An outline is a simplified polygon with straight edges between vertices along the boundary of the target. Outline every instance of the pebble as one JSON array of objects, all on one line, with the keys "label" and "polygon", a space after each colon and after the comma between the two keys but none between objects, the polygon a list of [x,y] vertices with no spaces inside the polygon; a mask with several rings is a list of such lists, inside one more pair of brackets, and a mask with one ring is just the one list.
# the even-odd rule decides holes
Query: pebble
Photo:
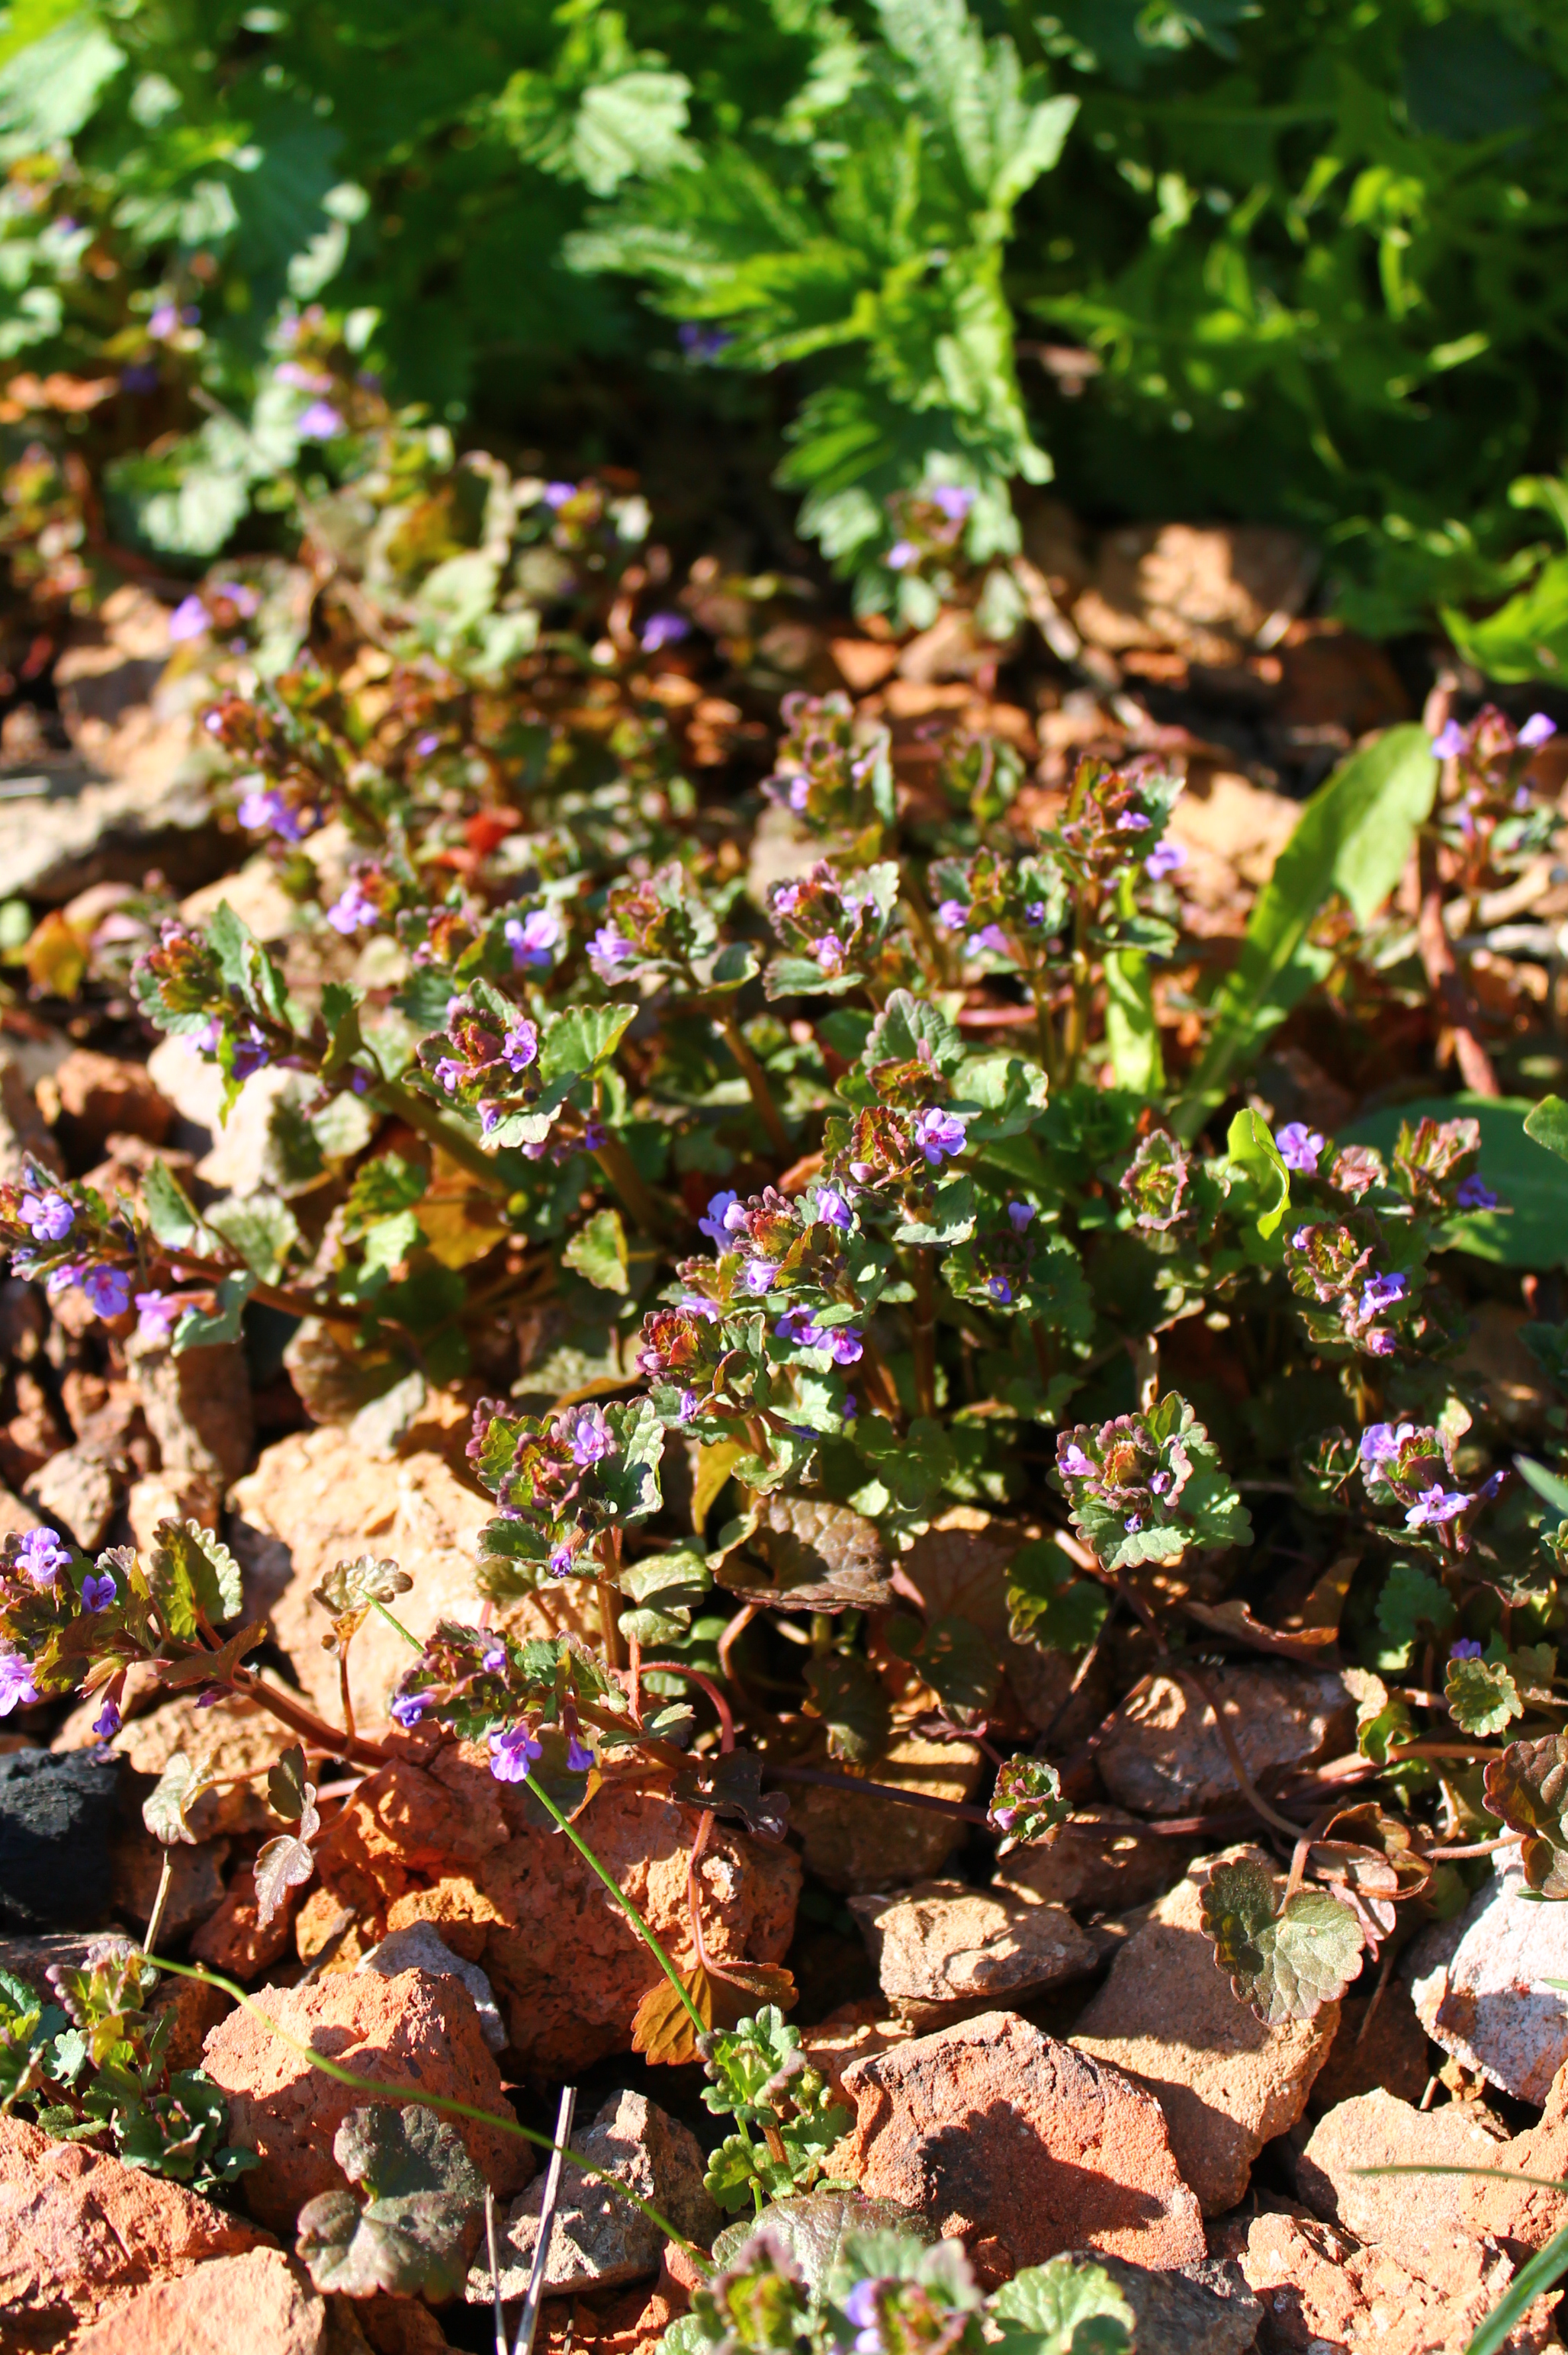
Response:
[{"label": "pebble", "polygon": [[[1183,1681],[1156,1672],[1136,1687],[1105,1721],[1095,1753],[1100,1777],[1112,1798],[1135,1813],[1157,1817],[1211,1813],[1245,1801],[1212,1714]],[[1248,1774],[1254,1783],[1280,1769],[1305,1765],[1349,1741],[1355,1719],[1355,1701],[1339,1674],[1274,1666],[1234,1665],[1206,1669],[1203,1680],[1226,1722]]]},{"label": "pebble", "polygon": [[213,2260],[176,2280],[152,2285],[72,2341],[71,2355],[325,2355],[327,2307],[301,2272],[279,2250],[257,2248],[244,2254]]},{"label": "pebble", "polygon": [[119,1761],[101,1749],[54,1755],[44,1750],[26,1749],[0,1755],[0,1928],[25,1931],[88,1928],[106,1920],[112,1898],[111,1845],[115,1830]]},{"label": "pebble", "polygon": [[1426,2033],[1445,2050],[1506,2092],[1536,2105],[1544,2104],[1553,2080],[1568,2057],[1568,1998],[1549,1981],[1568,1979],[1568,1907],[1531,1899],[1515,1852],[1503,1851],[1513,1859],[1477,1892],[1462,1918],[1448,1959],[1427,1964],[1453,1937],[1452,1924],[1440,1925],[1450,1936],[1412,1954],[1413,1999]]},{"label": "pebble", "polygon": [[1061,1906],[1040,1903],[1010,1890],[974,1890],[961,1882],[932,1882],[896,1896],[859,1896],[848,1900],[879,1971],[880,1987],[898,2016],[926,2029],[1093,1971],[1098,1957],[1094,1943]]},{"label": "pebble", "polygon": [[462,1959],[446,1945],[432,1923],[422,1920],[395,1931],[361,1958],[356,1968],[360,1972],[372,1971],[384,1977],[395,1977],[405,1970],[417,1969],[433,1977],[451,1976],[464,1984],[474,2000],[485,2042],[497,2054],[505,2049],[508,2038],[488,1977],[476,1964]]}]

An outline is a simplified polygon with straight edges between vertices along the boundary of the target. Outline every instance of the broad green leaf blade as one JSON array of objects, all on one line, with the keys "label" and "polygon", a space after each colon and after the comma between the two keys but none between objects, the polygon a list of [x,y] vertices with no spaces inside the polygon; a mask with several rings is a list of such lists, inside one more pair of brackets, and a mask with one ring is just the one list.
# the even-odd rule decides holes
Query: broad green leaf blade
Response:
[{"label": "broad green leaf blade", "polygon": [[1256,1188],[1260,1209],[1255,1222],[1260,1234],[1268,1239],[1276,1231],[1290,1203],[1290,1173],[1281,1156],[1266,1122],[1250,1106],[1235,1115],[1228,1133],[1227,1148],[1231,1160],[1245,1170]]},{"label": "broad green leaf blade", "polygon": [[1316,977],[1307,942],[1308,928],[1334,889],[1342,892],[1359,916],[1369,917],[1398,882],[1419,826],[1431,812],[1438,770],[1424,730],[1410,724],[1393,729],[1349,758],[1312,798],[1253,910],[1237,963],[1218,994],[1209,1044],[1176,1123],[1181,1135],[1195,1135],[1207,1110],[1222,1096],[1233,1072],[1245,1065]]},{"label": "broad green leaf blade", "polygon": [[1464,1092],[1451,1097],[1423,1097],[1366,1116],[1339,1136],[1337,1143],[1371,1145],[1390,1156],[1401,1125],[1428,1117],[1443,1121],[1461,1116],[1477,1121],[1481,1134],[1480,1176],[1501,1199],[1499,1210],[1469,1212],[1452,1220],[1445,1231],[1445,1245],[1495,1263],[1539,1271],[1568,1263],[1568,1176],[1556,1164],[1552,1136],[1541,1133],[1554,1115],[1531,1129],[1531,1121],[1556,1099],[1533,1107],[1523,1098],[1488,1098]]},{"label": "broad green leaf blade", "polygon": [[1165,1075],[1147,958],[1142,952],[1129,950],[1109,953],[1104,961],[1106,990],[1105,1039],[1115,1085],[1151,1100],[1164,1092]]},{"label": "broad green leaf blade", "polygon": [[1525,1135],[1564,1159],[1568,1159],[1568,1103],[1553,1093],[1539,1101],[1526,1116],[1523,1124]]}]

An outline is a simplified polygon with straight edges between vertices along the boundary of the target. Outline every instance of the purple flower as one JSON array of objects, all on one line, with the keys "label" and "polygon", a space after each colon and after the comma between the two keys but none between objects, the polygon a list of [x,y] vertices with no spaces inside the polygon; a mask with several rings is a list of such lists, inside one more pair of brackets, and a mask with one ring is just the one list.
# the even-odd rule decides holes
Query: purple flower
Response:
[{"label": "purple flower", "polygon": [[213,593],[233,605],[240,616],[247,619],[253,617],[259,608],[260,599],[257,590],[245,583],[233,581],[226,581],[215,584]]},{"label": "purple flower", "polygon": [[677,339],[682,350],[689,359],[699,363],[718,358],[733,340],[732,335],[724,330],[691,322],[682,322],[677,328]]},{"label": "purple flower", "polygon": [[1439,1483],[1421,1493],[1416,1502],[1408,1508],[1405,1517],[1405,1526],[1411,1529],[1451,1520],[1466,1509],[1471,1499],[1461,1492],[1445,1492]]},{"label": "purple flower", "polygon": [[844,2300],[843,2310],[858,2334],[854,2342],[853,2355],[886,2355],[877,2307],[880,2283],[869,2280],[857,2283]]},{"label": "purple flower", "polygon": [[1129,832],[1141,832],[1148,830],[1151,822],[1147,815],[1137,810],[1126,809],[1116,819],[1116,830]]},{"label": "purple flower", "polygon": [[583,1404],[570,1410],[560,1427],[560,1435],[569,1443],[574,1465],[585,1468],[614,1454],[616,1441],[606,1423],[603,1410],[596,1405]]},{"label": "purple flower", "polygon": [[299,840],[304,831],[301,822],[280,791],[274,788],[251,788],[240,802],[237,814],[240,824],[249,830],[270,830],[280,834],[292,842]]},{"label": "purple flower", "polygon": [[667,645],[680,643],[690,634],[690,624],[684,615],[670,612],[660,612],[650,616],[642,633],[641,646],[645,653],[656,653]]},{"label": "purple flower", "polygon": [[270,1063],[270,1051],[264,1035],[252,1024],[248,1036],[237,1039],[234,1046],[231,1067],[233,1079],[242,1082]]},{"label": "purple flower", "polygon": [[177,1296],[155,1290],[134,1295],[134,1304],[138,1313],[138,1337],[156,1341],[165,1341],[185,1310],[187,1303]]},{"label": "purple flower", "polygon": [[506,1668],[507,1657],[505,1646],[497,1641],[490,1646],[482,1656],[480,1666],[483,1672],[493,1674],[502,1673]]},{"label": "purple flower", "polygon": [[1319,1157],[1325,1148],[1326,1140],[1323,1135],[1308,1128],[1304,1123],[1289,1123],[1279,1131],[1275,1140],[1280,1157],[1288,1170],[1304,1175],[1316,1175]]},{"label": "purple flower", "polygon": [[677,1411],[677,1420],[683,1423],[691,1421],[699,1412],[699,1401],[697,1391],[686,1388],[681,1391]]},{"label": "purple flower", "polygon": [[1372,1316],[1403,1298],[1409,1289],[1408,1279],[1400,1273],[1372,1276],[1364,1287],[1361,1296],[1360,1312],[1363,1316]]},{"label": "purple flower", "polygon": [[1025,911],[1026,922],[1030,926],[1037,928],[1045,922],[1047,912],[1046,904],[1042,901],[1036,901],[1028,904]]},{"label": "purple flower", "polygon": [[0,1655],[0,1716],[7,1715],[18,1705],[27,1706],[36,1702],[38,1697],[29,1664],[17,1654]]},{"label": "purple flower", "polygon": [[99,1716],[93,1722],[92,1731],[103,1741],[111,1740],[121,1729],[122,1718],[119,1707],[113,1699],[106,1700]]},{"label": "purple flower", "polygon": [[1005,956],[1010,954],[1009,945],[999,926],[994,923],[986,926],[970,937],[968,945],[973,951],[988,953]]},{"label": "purple flower", "polygon": [[19,1542],[16,1557],[16,1566],[24,1571],[31,1584],[40,1588],[52,1587],[59,1572],[69,1566],[70,1556],[54,1531],[45,1527],[28,1530]]},{"label": "purple flower", "polygon": [[1013,1298],[1012,1287],[1004,1276],[997,1274],[988,1278],[987,1289],[992,1299],[1001,1305],[1010,1305]]},{"label": "purple flower", "polygon": [[1075,1444],[1069,1444],[1059,1456],[1059,1469],[1065,1476],[1076,1478],[1093,1477],[1095,1470],[1094,1465],[1083,1449]]},{"label": "purple flower", "polygon": [[847,1367],[859,1362],[863,1355],[863,1342],[861,1333],[854,1327],[841,1326],[825,1333],[817,1346],[826,1346],[837,1364]]},{"label": "purple flower", "polygon": [[539,1034],[537,1027],[532,1021],[525,1018],[505,1037],[502,1048],[502,1059],[509,1070],[518,1074],[529,1068],[538,1060]]},{"label": "purple flower", "polygon": [[810,944],[812,953],[820,968],[825,974],[835,975],[842,970],[846,954],[845,943],[838,935],[830,932],[813,940]]},{"label": "purple flower", "polygon": [[326,920],[333,929],[346,937],[376,922],[380,912],[378,903],[368,894],[361,879],[352,879],[338,899],[326,912]]},{"label": "purple flower", "polygon": [[1472,1639],[1460,1638],[1450,1648],[1448,1657],[1451,1661],[1481,1658],[1483,1647],[1479,1642]]},{"label": "purple flower", "polygon": [[429,758],[440,748],[441,739],[437,732],[426,732],[416,739],[413,749],[416,755],[421,758]]},{"label": "purple flower", "polygon": [[1007,1215],[1015,1233],[1023,1234],[1036,1215],[1036,1208],[1031,1204],[1013,1200],[1007,1205]]},{"label": "purple flower", "polygon": [[756,1295],[765,1294],[771,1287],[778,1273],[780,1263],[759,1258],[751,1262],[743,1270],[742,1284],[747,1291]]},{"label": "purple flower", "polygon": [[547,967],[551,964],[551,952],[562,937],[562,926],[559,916],[551,908],[535,910],[524,919],[510,918],[504,926],[504,935],[510,946],[515,968]]},{"label": "purple flower", "polygon": [[1375,1328],[1362,1337],[1361,1345],[1368,1353],[1381,1357],[1393,1354],[1396,1347],[1394,1337],[1384,1328]]},{"label": "purple flower", "polygon": [[559,1578],[571,1574],[576,1549],[569,1542],[564,1542],[552,1550],[549,1557],[548,1565],[550,1573]]},{"label": "purple flower", "polygon": [[1139,1529],[1142,1524],[1142,1517],[1138,1514],[1135,1513],[1125,1518],[1124,1524],[1125,1530],[1130,1534]]},{"label": "purple flower", "polygon": [[331,390],[333,379],[328,373],[310,369],[297,360],[286,359],[276,366],[273,371],[274,380],[291,389],[310,394],[324,394]]},{"label": "purple flower", "polygon": [[917,1114],[913,1126],[913,1141],[923,1154],[929,1167],[934,1169],[941,1167],[944,1157],[955,1157],[965,1149],[966,1139],[964,1123],[961,1118],[936,1106],[928,1106]]},{"label": "purple flower", "polygon": [[542,495],[544,503],[557,512],[578,495],[578,485],[564,481],[552,481],[546,485]]},{"label": "purple flower", "polygon": [[889,568],[897,570],[907,569],[918,560],[918,551],[913,542],[906,538],[900,538],[894,542],[889,549],[884,560]]},{"label": "purple flower", "polygon": [[709,1199],[705,1217],[699,1220],[699,1231],[711,1239],[717,1250],[723,1250],[727,1240],[727,1213],[740,1204],[740,1198],[733,1189],[716,1192]]},{"label": "purple flower", "polygon": [[99,1575],[90,1574],[84,1579],[80,1592],[80,1600],[84,1611],[94,1614],[103,1611],[114,1601],[117,1591],[115,1580],[108,1574]]},{"label": "purple flower", "polygon": [[210,625],[205,603],[199,594],[192,591],[177,605],[168,618],[167,632],[169,642],[176,645],[190,641],[206,634]]},{"label": "purple flower", "polygon": [[926,495],[950,522],[961,522],[966,517],[974,503],[976,492],[970,487],[955,485],[936,485]]},{"label": "purple flower", "polygon": [[1450,719],[1432,742],[1433,755],[1440,760],[1456,758],[1465,751],[1467,740],[1467,731],[1456,721]]},{"label": "purple flower", "polygon": [[164,340],[175,332],[179,323],[178,311],[174,303],[163,302],[155,306],[148,319],[148,333],[155,340]]},{"label": "purple flower", "polygon": [[111,1267],[96,1267],[87,1271],[81,1281],[81,1287],[94,1313],[106,1321],[112,1321],[126,1313],[130,1305],[130,1278],[123,1270]]},{"label": "purple flower", "polygon": [[968,922],[968,911],[965,904],[955,899],[949,899],[941,903],[937,911],[938,921],[947,932],[962,932]]},{"label": "purple flower", "polygon": [[75,1210],[61,1194],[51,1190],[40,1196],[24,1194],[17,1217],[37,1241],[56,1241],[65,1239],[74,1224]]},{"label": "purple flower", "polygon": [[325,442],[332,440],[345,430],[345,421],[336,408],[326,400],[317,400],[311,402],[298,419],[296,429],[301,440]]},{"label": "purple flower", "polygon": [[1292,1247],[1299,1252],[1307,1248],[1311,1237],[1316,1231],[1311,1225],[1303,1225],[1293,1232],[1291,1239]]},{"label": "purple flower", "polygon": [[1545,713],[1538,711],[1528,718],[1519,730],[1517,741],[1519,745],[1533,750],[1547,742],[1557,731],[1556,724]]},{"label": "purple flower", "polygon": [[596,961],[612,965],[636,958],[638,952],[635,944],[621,934],[613,923],[605,922],[588,943],[589,955]]},{"label": "purple flower", "polygon": [[604,1124],[596,1119],[590,1118],[585,1122],[581,1141],[582,1149],[590,1153],[597,1153],[602,1150],[607,1142],[608,1131]]},{"label": "purple flower", "polygon": [[1482,1180],[1479,1172],[1469,1174],[1456,1188],[1456,1200],[1459,1207],[1471,1210],[1490,1210],[1499,1208],[1499,1197]]},{"label": "purple flower", "polygon": [[798,883],[789,882],[777,887],[773,893],[772,902],[772,912],[774,917],[794,915],[798,906],[802,890]]},{"label": "purple flower", "polygon": [[834,1188],[820,1187],[814,1197],[812,1208],[815,1220],[842,1231],[849,1231],[853,1223],[853,1212],[846,1198]]},{"label": "purple flower", "polygon": [[422,1719],[429,1704],[426,1695],[416,1693],[394,1696],[389,1705],[389,1713],[396,1723],[405,1730],[412,1730]]},{"label": "purple flower", "polygon": [[491,1774],[498,1782],[521,1783],[527,1776],[530,1764],[541,1755],[542,1745],[524,1722],[499,1732],[493,1731],[488,1735]]},{"label": "purple flower", "polygon": [[574,1734],[569,1736],[566,1758],[567,1772],[585,1774],[592,1770],[594,1763],[592,1751]]},{"label": "purple flower", "polygon": [[1379,1464],[1394,1460],[1403,1442],[1414,1434],[1414,1425],[1407,1423],[1395,1426],[1386,1422],[1369,1425],[1362,1433],[1358,1450],[1360,1462],[1364,1465]]},{"label": "purple flower", "polygon": [[68,1263],[52,1271],[46,1279],[46,1291],[51,1298],[59,1295],[79,1282],[82,1272],[79,1264]]},{"label": "purple flower", "polygon": [[1157,843],[1144,862],[1146,872],[1152,880],[1160,880],[1179,869],[1186,862],[1186,853],[1179,845],[1167,838]]},{"label": "purple flower", "polygon": [[467,1067],[461,1061],[453,1058],[442,1058],[435,1063],[433,1075],[438,1084],[448,1093],[453,1093],[465,1073]]},{"label": "purple flower", "polygon": [[810,794],[810,779],[801,773],[791,780],[788,790],[788,803],[791,810],[796,813],[804,813],[807,808]]}]

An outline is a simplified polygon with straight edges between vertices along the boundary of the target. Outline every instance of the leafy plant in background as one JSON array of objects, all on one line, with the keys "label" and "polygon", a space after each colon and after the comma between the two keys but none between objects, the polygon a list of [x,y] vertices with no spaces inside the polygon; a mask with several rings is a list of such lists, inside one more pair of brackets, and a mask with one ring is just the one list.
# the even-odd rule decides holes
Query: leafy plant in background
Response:
[{"label": "leafy plant in background", "polygon": [[[1559,275],[1551,265],[1562,202],[1564,62],[1559,14],[1535,0],[1504,17],[1461,5],[1189,13],[1079,0],[997,31],[961,0],[881,0],[853,17],[814,1],[729,15],[693,0],[496,13],[482,1],[305,13],[137,5],[17,10],[0,55],[0,159],[8,170],[0,349],[17,365],[10,495],[24,549],[55,519],[44,575],[64,594],[86,593],[105,541],[79,467],[106,468],[113,532],[189,559],[280,510],[300,520],[351,464],[366,399],[424,403],[427,432],[617,431],[600,387],[635,363],[649,399],[684,408],[704,436],[727,417],[743,446],[764,413],[736,396],[738,377],[781,376],[789,448],[780,475],[829,555],[859,571],[862,599],[919,620],[972,564],[982,623],[1004,638],[1019,614],[1009,486],[1058,471],[1073,503],[1119,513],[1221,512],[1287,519],[1325,542],[1348,615],[1374,632],[1413,628],[1445,607],[1460,639],[1514,677],[1552,675],[1556,567],[1520,522],[1524,506],[1559,497]],[[335,366],[299,336],[319,305]]]}]

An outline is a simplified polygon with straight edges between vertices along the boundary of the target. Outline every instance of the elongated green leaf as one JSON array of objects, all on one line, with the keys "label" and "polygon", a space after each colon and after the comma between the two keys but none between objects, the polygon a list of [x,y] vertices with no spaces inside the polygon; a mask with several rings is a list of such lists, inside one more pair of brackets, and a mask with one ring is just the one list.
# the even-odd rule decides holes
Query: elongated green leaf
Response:
[{"label": "elongated green leaf", "polygon": [[1256,1223],[1260,1234],[1267,1239],[1276,1231],[1290,1203],[1290,1175],[1265,1121],[1249,1106],[1233,1118],[1226,1142],[1231,1160],[1243,1168],[1255,1186],[1260,1207]]},{"label": "elongated green leaf", "polygon": [[1253,911],[1236,964],[1218,995],[1208,1047],[1177,1122],[1180,1134],[1195,1135],[1207,1109],[1221,1097],[1233,1071],[1245,1067],[1263,1041],[1296,1003],[1321,968],[1307,952],[1307,932],[1332,890],[1340,890],[1360,918],[1369,917],[1399,880],[1417,829],[1431,811],[1438,770],[1424,730],[1413,724],[1392,729],[1348,760],[1311,799]]},{"label": "elongated green leaf", "polygon": [[1525,1135],[1564,1159],[1568,1159],[1568,1103],[1552,1093],[1538,1102],[1526,1116],[1523,1124]]},{"label": "elongated green leaf", "polygon": [[1148,1098],[1163,1092],[1165,1075],[1147,955],[1140,951],[1125,950],[1108,954],[1104,961],[1106,993],[1105,1037],[1115,1085]]},{"label": "elongated green leaf", "polygon": [[1501,2355],[1513,2329],[1539,2296],[1554,2286],[1568,2271],[1568,2227],[1563,2229],[1521,2268],[1496,2307],[1468,2340],[1464,2355]]}]

